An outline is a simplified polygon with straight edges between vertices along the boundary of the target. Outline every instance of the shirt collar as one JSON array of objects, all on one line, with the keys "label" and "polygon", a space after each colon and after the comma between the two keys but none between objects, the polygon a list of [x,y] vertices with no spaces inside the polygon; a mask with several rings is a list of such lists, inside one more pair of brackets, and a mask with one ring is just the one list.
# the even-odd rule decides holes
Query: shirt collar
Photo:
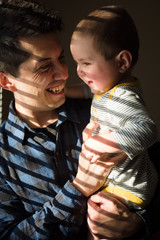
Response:
[{"label": "shirt collar", "polygon": [[[22,141],[23,142],[26,137],[27,137],[29,133],[33,133],[35,131],[29,125],[19,118],[16,112],[15,107],[15,102],[16,101],[12,100],[9,107],[8,125],[7,126],[8,131],[13,133],[14,135],[19,137]],[[57,127],[61,125],[62,123],[68,119],[69,120],[73,122],[80,123],[80,119],[78,117],[76,113],[76,111],[72,106],[71,102],[68,100],[66,100],[66,101],[62,106],[57,109],[58,113],[58,118]]]},{"label": "shirt collar", "polygon": [[59,116],[58,120],[58,124],[57,125],[61,124],[63,122],[67,119],[68,119],[73,122],[79,123],[81,122],[77,114],[77,112],[73,105],[73,101],[69,99],[66,99],[65,103],[60,107],[58,109]]}]

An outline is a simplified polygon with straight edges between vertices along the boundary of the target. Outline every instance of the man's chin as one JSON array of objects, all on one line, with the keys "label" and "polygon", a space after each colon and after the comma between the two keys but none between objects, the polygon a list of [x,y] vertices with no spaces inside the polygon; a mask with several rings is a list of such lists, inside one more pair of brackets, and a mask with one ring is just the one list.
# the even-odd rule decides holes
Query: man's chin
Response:
[{"label": "man's chin", "polygon": [[63,98],[60,99],[56,102],[48,104],[48,106],[49,108],[54,110],[54,109],[58,108],[64,104],[66,99],[64,95]]}]

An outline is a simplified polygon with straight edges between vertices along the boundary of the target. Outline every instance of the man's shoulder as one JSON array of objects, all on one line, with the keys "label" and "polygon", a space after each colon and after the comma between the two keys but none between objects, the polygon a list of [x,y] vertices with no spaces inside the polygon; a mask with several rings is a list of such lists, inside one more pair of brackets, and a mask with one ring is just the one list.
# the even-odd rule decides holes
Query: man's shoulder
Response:
[{"label": "man's shoulder", "polygon": [[6,125],[8,124],[8,120],[6,120],[1,124],[0,129],[0,142],[1,144],[5,142],[6,142],[6,141],[8,138],[8,131]]},{"label": "man's shoulder", "polygon": [[0,134],[3,135],[4,134],[7,122],[7,120],[3,120],[5,121],[1,123],[3,124],[0,125]]},{"label": "man's shoulder", "polygon": [[10,136],[14,136],[15,137],[19,135],[19,133],[23,131],[22,127],[19,124],[19,120],[18,122],[19,117],[17,116],[16,115],[11,105],[10,104],[9,115],[8,113],[8,118],[4,120],[0,126],[0,142],[1,144],[5,143],[6,145],[8,144],[8,140]]},{"label": "man's shoulder", "polygon": [[[2,161],[2,159],[3,153],[6,152],[7,152],[8,155],[9,146],[8,141],[9,134],[7,130],[6,129],[6,124],[7,120],[6,120],[1,124],[0,129],[0,157]],[[1,167],[1,163],[0,165]]]}]

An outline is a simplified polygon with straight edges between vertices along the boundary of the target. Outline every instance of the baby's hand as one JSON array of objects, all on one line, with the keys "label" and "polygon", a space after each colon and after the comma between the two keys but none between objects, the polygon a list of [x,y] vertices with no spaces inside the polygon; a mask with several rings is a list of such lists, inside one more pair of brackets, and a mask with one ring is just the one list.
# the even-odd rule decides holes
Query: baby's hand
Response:
[{"label": "baby's hand", "polygon": [[[100,126],[97,123],[93,122],[88,124],[83,133],[83,136],[84,142],[82,146],[82,150],[85,155],[87,159],[89,159],[91,163],[94,163],[98,161],[103,161],[108,162],[109,167],[110,166],[122,162],[122,158],[124,160],[124,155],[126,159],[127,157],[127,156],[114,139],[112,135],[112,132],[108,130],[101,132],[93,136],[92,135],[93,130]],[[122,153],[122,157],[121,156]]]},{"label": "baby's hand", "polygon": [[83,153],[88,160],[90,160],[90,164],[91,162],[92,164],[98,162],[96,161],[101,162],[105,162],[106,166],[111,167],[112,167],[125,160],[127,156],[124,152],[110,153],[106,152],[102,153],[87,148],[85,145],[86,144],[83,144],[82,149]]},{"label": "baby's hand", "polygon": [[95,122],[91,122],[89,123],[88,123],[86,127],[83,131],[82,135],[83,139],[83,142],[86,142],[92,135],[93,131],[99,127],[99,124]]}]

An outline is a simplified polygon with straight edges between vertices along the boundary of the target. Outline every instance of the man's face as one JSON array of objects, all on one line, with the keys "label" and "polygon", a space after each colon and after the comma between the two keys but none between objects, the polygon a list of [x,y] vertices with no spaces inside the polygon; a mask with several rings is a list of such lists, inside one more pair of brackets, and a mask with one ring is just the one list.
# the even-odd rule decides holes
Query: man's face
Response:
[{"label": "man's face", "polygon": [[15,93],[15,100],[16,106],[21,106],[22,108],[30,110],[35,112],[44,111],[48,111],[53,110],[60,106],[65,102],[64,89],[65,84],[68,77],[68,69],[64,57],[64,53],[62,47],[58,38],[56,34],[51,33],[33,37],[20,39],[20,42],[24,49],[31,53],[30,58],[20,65],[19,70],[19,77],[17,78],[10,76],[10,80],[14,83],[17,90]]}]

